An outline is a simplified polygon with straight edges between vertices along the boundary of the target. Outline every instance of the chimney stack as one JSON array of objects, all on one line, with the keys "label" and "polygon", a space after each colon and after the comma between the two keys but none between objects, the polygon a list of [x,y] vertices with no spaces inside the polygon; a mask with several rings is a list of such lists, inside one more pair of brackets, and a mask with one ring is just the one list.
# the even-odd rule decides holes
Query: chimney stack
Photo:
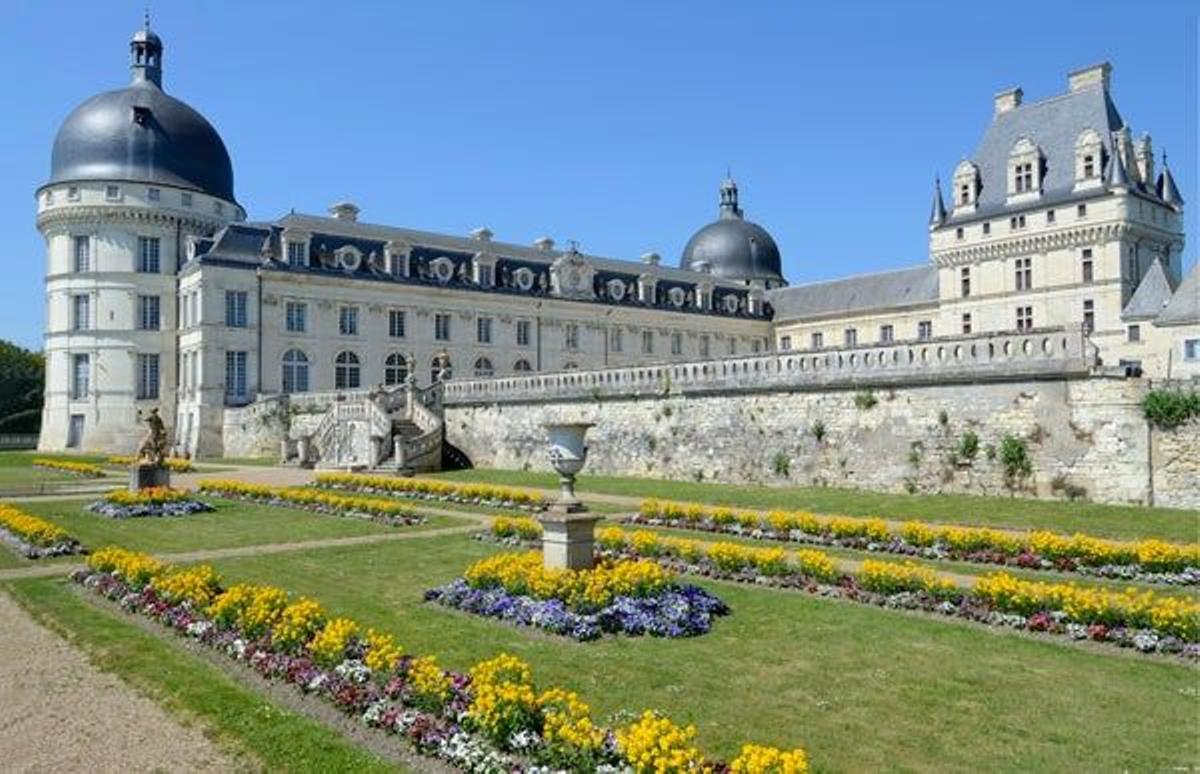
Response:
[{"label": "chimney stack", "polygon": [[1073,93],[1092,86],[1101,85],[1105,91],[1109,90],[1111,78],[1112,66],[1107,62],[1102,62],[1097,64],[1078,69],[1068,74],[1069,91]]},{"label": "chimney stack", "polygon": [[1019,87],[1015,87],[997,93],[994,97],[994,115],[999,115],[1010,111],[1018,107],[1022,104],[1023,90]]},{"label": "chimney stack", "polygon": [[343,201],[333,204],[328,210],[329,214],[335,219],[353,222],[357,222],[360,211],[359,207],[352,203],[347,201]]}]

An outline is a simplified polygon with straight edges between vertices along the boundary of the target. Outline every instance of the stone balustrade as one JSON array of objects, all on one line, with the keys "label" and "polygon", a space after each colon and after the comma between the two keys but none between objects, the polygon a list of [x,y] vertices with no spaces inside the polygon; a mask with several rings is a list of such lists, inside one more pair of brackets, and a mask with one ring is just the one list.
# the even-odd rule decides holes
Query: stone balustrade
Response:
[{"label": "stone balustrade", "polygon": [[1097,364],[1096,349],[1080,326],[1015,333],[984,334],[811,351],[793,351],[738,358],[470,380],[452,380],[444,385],[443,402],[448,406],[509,402],[521,403],[551,400],[743,391],[812,390],[1007,381],[1087,376]]}]

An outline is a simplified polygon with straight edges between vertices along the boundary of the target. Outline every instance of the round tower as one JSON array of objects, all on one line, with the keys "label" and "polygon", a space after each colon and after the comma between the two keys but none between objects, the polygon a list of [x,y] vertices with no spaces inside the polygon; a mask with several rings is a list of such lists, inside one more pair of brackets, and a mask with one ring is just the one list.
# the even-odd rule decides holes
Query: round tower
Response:
[{"label": "round tower", "polygon": [[234,197],[232,166],[221,136],[198,112],[162,91],[163,44],[147,25],[134,34],[130,44],[131,82],[127,87],[93,96],[71,112],[58,131],[52,151],[50,180],[37,191],[37,226],[46,241],[45,399],[39,449],[129,453],[141,436],[139,418],[156,406],[174,438],[177,391],[177,274],[186,259],[184,247],[190,238],[210,236],[222,226],[246,216]]}]

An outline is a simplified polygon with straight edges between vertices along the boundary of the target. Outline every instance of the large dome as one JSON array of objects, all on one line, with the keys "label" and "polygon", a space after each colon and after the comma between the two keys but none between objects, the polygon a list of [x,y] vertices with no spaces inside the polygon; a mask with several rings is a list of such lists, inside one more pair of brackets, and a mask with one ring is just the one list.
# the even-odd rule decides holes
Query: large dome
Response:
[{"label": "large dome", "polygon": [[764,282],[768,287],[784,284],[780,251],[775,241],[763,227],[745,220],[737,202],[737,186],[731,179],[722,183],[720,218],[697,231],[686,244],[680,261],[681,269],[700,270],[706,267],[714,276],[741,281],[755,280]]},{"label": "large dome", "polygon": [[96,180],[115,180],[162,184],[196,190],[234,203],[232,164],[224,143],[210,123],[195,110],[161,90],[161,44],[154,33],[139,31],[131,43],[134,81],[129,87],[96,95],[77,107],[66,119],[57,133],[52,152],[50,183]]}]

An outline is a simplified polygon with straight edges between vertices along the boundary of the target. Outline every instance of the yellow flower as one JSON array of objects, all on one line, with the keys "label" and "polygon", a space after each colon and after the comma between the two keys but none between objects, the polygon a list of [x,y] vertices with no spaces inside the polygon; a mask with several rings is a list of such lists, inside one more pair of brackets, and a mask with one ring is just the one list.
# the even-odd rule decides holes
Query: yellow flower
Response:
[{"label": "yellow flower", "polygon": [[45,457],[39,457],[31,459],[31,465],[55,470],[59,470],[88,477],[103,477],[104,471],[98,466],[93,464]]},{"label": "yellow flower", "polygon": [[703,755],[692,744],[696,731],[694,726],[681,727],[653,711],[647,710],[636,722],[617,730],[616,735],[618,750],[631,767],[639,774],[652,773],[705,771]]},{"label": "yellow flower", "polygon": [[154,579],[152,585],[159,593],[170,601],[177,602],[189,601],[195,609],[203,609],[212,603],[220,589],[220,579],[214,568],[208,565],[198,565],[194,567],[169,569]]},{"label": "yellow flower", "polygon": [[330,620],[312,637],[307,646],[309,652],[317,663],[329,666],[337,665],[344,659],[347,646],[358,636],[359,630],[358,626],[353,620],[346,618],[335,618]]},{"label": "yellow flower", "polygon": [[424,656],[412,659],[408,666],[407,677],[413,696],[419,704],[431,709],[440,709],[450,697],[451,681],[432,656]]},{"label": "yellow flower", "polygon": [[863,587],[869,590],[884,594],[892,594],[905,591],[923,591],[936,596],[953,596],[959,592],[953,581],[931,569],[911,562],[897,563],[865,559],[858,574],[858,578]]},{"label": "yellow flower", "polygon": [[27,543],[35,546],[44,547],[51,546],[69,539],[68,533],[63,529],[41,518],[31,515],[11,506],[0,503],[0,528],[12,533]]},{"label": "yellow flower", "polygon": [[[318,602],[308,598],[301,598],[280,609],[272,629],[272,643],[285,650],[296,650],[305,644],[325,624],[325,614]],[[253,604],[250,609],[255,609]]]},{"label": "yellow flower", "polygon": [[100,549],[88,557],[88,565],[94,570],[111,573],[121,578],[132,587],[140,589],[165,570],[165,565],[150,555],[113,546]]},{"label": "yellow flower", "polygon": [[730,763],[730,771],[734,774],[802,774],[808,771],[807,757],[803,749],[797,748],[790,751],[784,751],[777,748],[750,744],[744,744],[740,755]]}]

